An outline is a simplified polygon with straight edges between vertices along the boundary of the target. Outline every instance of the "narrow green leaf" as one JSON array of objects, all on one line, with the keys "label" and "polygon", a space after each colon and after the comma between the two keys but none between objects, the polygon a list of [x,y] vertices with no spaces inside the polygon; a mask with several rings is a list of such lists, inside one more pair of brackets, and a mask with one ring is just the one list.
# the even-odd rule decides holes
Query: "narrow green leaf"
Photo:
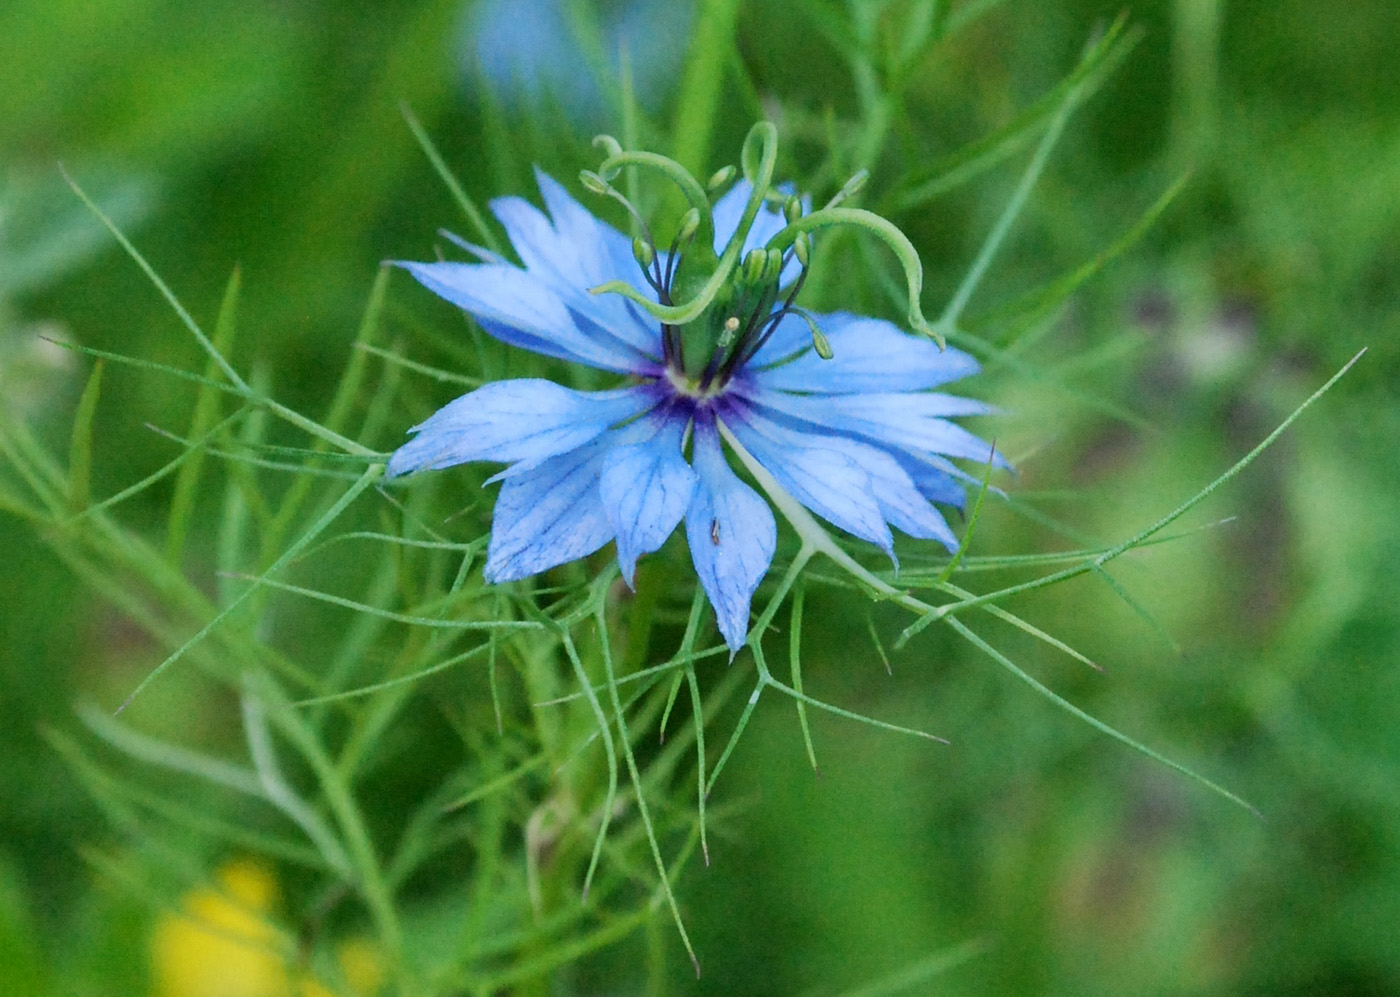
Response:
[{"label": "narrow green leaf", "polygon": [[594,616],[599,635],[600,648],[615,718],[619,730],[624,756],[632,783],[638,810],[659,876],[662,890],[672,915],[673,920],[698,978],[700,974],[699,962],[684,925],[670,881],[670,876],[661,854],[655,829],[643,790],[642,781],[635,757],[613,665],[604,601],[599,597]]},{"label": "narrow green leaf", "polygon": [[356,343],[355,348],[386,361],[430,378],[441,383],[454,383],[470,388],[480,387],[483,382],[481,378],[471,377],[411,360],[386,349],[365,343]]},{"label": "narrow green leaf", "polygon": [[[563,635],[563,645],[576,677],[592,711],[605,750],[608,784],[600,814],[599,827],[585,876],[581,894],[581,901],[586,903],[606,838],[608,828],[614,811],[617,792],[617,755],[608,720],[593,689],[571,637],[566,631]],[[608,637],[605,631],[600,634],[600,640],[606,641]]]},{"label": "narrow green leaf", "polygon": [[436,629],[473,631],[478,630],[491,630],[542,629],[543,625],[534,621],[488,620],[455,620],[396,612],[384,609],[330,593],[278,581],[268,577],[237,573],[228,577],[252,582],[256,585],[305,597],[349,609],[359,613],[371,614],[389,621]]},{"label": "narrow green leaf", "polygon": [[475,202],[466,192],[450,169],[408,104],[400,103],[401,112],[412,134],[432,166],[476,232],[483,245],[498,254],[502,251],[499,239],[486,222]]},{"label": "narrow green leaf", "polygon": [[922,987],[938,977],[973,959],[988,953],[993,947],[992,943],[983,939],[974,939],[955,946],[935,952],[904,967],[884,978],[844,992],[840,997],[892,997],[896,995],[923,992]]},{"label": "narrow green leaf", "polygon": [[916,172],[907,183],[893,191],[882,201],[881,210],[892,212],[912,211],[984,174],[1026,147],[1068,101],[1081,102],[1091,96],[1141,38],[1141,31],[1125,31],[1126,20],[1120,18],[1088,52],[1074,71],[1056,86],[1017,115],[1003,127]]},{"label": "narrow green leaf", "polygon": [[70,509],[75,513],[80,512],[88,506],[90,499],[90,481],[92,457],[92,430],[100,394],[101,381],[104,368],[103,362],[99,359],[94,365],[77,407],[71,438],[69,455],[68,498]]},{"label": "narrow green leaf", "polygon": [[934,327],[946,338],[956,331],[962,312],[972,297],[1014,223],[1023,209],[1077,103],[1071,96],[1065,99],[1049,122],[1043,135],[1002,213],[987,235],[979,252]]},{"label": "narrow green leaf", "polygon": [[116,721],[94,706],[85,703],[78,706],[77,713],[82,723],[107,744],[131,758],[197,778],[243,794],[265,799],[265,794],[255,772],[238,765],[142,734]]},{"label": "narrow green leaf", "polygon": [[803,737],[805,749],[812,768],[819,776],[820,768],[816,759],[803,693],[801,665],[801,638],[805,597],[805,586],[800,580],[793,588],[790,613],[789,642],[789,657],[793,688],[799,694],[794,700]]},{"label": "narrow green leaf", "polygon": [[1006,329],[1001,334],[1002,339],[1014,338],[1017,332],[1042,322],[1068,300],[1079,288],[1139,242],[1186,186],[1190,178],[1184,175],[1170,185],[1130,228],[1094,257],[1067,273],[1007,304],[973,316],[964,326],[969,330],[975,331],[987,328]]},{"label": "narrow green leaf", "polygon": [[1167,644],[1178,657],[1185,657],[1185,652],[1182,646],[1156,617],[1127,591],[1102,565],[1095,565],[1095,572],[1134,613]]},{"label": "narrow green leaf", "polygon": [[371,486],[383,473],[382,466],[376,465],[369,468],[317,521],[268,568],[266,572],[229,601],[219,613],[143,678],[118,708],[118,714],[166,670],[222,624],[230,614],[260,588],[261,584],[296,558],[304,548],[313,542],[360,494]]},{"label": "narrow green leaf", "polygon": [[674,139],[675,159],[693,174],[708,175],[711,142],[718,113],[724,71],[733,42],[733,34],[739,8],[739,0],[702,0],[697,10],[674,122]]},{"label": "narrow green leaf", "polygon": [[114,223],[64,169],[61,165],[59,169],[65,180],[83,202],[112,234],[123,248],[167,301],[185,326],[234,387],[245,393],[250,392],[248,386],[216,348],[171,290],[150,265],[144,257]]},{"label": "narrow green leaf", "polygon": [[1257,817],[1263,817],[1258,809],[1237,795],[1188,767],[1167,757],[1124,734],[1066,700],[1035,679],[975,633],[956,617],[947,617],[948,623],[957,632],[1012,674],[1055,705],[1078,718],[1097,730],[1198,783],[1215,793],[1253,813]]},{"label": "narrow green leaf", "polygon": [[[165,555],[168,562],[177,566],[181,561],[190,518],[192,513],[204,454],[202,448],[191,448],[190,458],[181,468],[175,482],[168,519]],[[213,344],[220,355],[231,355],[237,327],[236,314],[241,282],[241,271],[235,267],[228,281],[216,321]],[[191,440],[201,440],[209,431],[217,417],[219,397],[212,384],[218,368],[211,356],[206,363],[204,377],[212,383],[202,385],[197,395],[188,435]]]},{"label": "narrow green leaf", "polygon": [[958,567],[963,559],[972,539],[989,486],[996,453],[996,442],[994,438],[991,445],[983,476],[964,535],[963,539],[954,555],[935,580],[935,586],[946,582]]}]

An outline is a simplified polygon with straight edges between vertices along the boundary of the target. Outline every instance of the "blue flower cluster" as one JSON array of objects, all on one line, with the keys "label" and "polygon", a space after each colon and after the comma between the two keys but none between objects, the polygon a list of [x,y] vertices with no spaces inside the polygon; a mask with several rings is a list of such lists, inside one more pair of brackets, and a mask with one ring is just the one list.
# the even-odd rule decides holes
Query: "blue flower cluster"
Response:
[{"label": "blue flower cluster", "polygon": [[[583,208],[558,183],[542,173],[537,177],[548,216],[521,198],[503,198],[491,204],[524,267],[477,248],[478,262],[403,263],[416,280],[470,314],[486,332],[509,345],[618,374],[625,383],[610,390],[583,392],[537,378],[493,382],[458,398],[413,429],[414,437],[390,457],[389,476],[474,461],[504,462],[485,569],[488,581],[513,581],[592,553],[614,540],[623,577],[632,584],[638,557],[657,550],[683,522],[693,564],[731,652],[746,642],[752,596],[769,567],[776,548],[776,523],[768,502],[731,470],[724,446],[742,450],[793,498],[829,523],[894,555],[891,528],[956,549],[957,540],[933,502],[961,508],[965,475],[948,458],[1000,462],[988,444],[948,419],[989,411],[983,403],[930,390],[978,370],[971,356],[902,332],[889,322],[845,313],[809,315],[793,304],[806,273],[807,253],[788,251],[747,275],[770,284],[763,293],[731,296],[698,360],[687,329],[669,325],[623,295],[589,293],[609,281],[624,281],[662,304],[670,304],[681,252],[648,252]],[[742,223],[754,188],[742,179],[712,205],[715,253],[721,252]],[[742,236],[745,255],[763,263],[762,250],[787,223],[781,209],[765,203]]]}]

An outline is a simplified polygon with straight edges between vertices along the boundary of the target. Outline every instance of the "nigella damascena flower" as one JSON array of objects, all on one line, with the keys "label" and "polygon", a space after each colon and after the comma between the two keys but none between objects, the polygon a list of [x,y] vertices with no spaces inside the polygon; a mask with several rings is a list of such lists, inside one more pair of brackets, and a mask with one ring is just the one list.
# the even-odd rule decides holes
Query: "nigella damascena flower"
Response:
[{"label": "nigella damascena flower", "polygon": [[[538,378],[490,383],[451,402],[412,430],[416,435],[389,460],[389,476],[473,461],[505,462],[484,571],[488,581],[513,581],[594,552],[614,540],[622,575],[631,585],[638,557],[657,550],[683,522],[694,567],[732,652],[745,643],[752,597],[776,551],[776,523],[768,502],[732,470],[725,449],[742,447],[790,496],[833,525],[894,555],[891,528],[956,549],[956,538],[933,503],[962,507],[964,473],[947,458],[987,462],[990,446],[947,419],[988,411],[982,403],[930,390],[978,370],[972,357],[903,332],[887,321],[844,313],[808,315],[794,304],[810,258],[804,238],[781,252],[770,246],[802,207],[774,191],[766,201],[743,179],[714,203],[707,224],[697,226],[694,214],[669,252],[630,239],[589,213],[553,179],[537,175],[548,217],[522,198],[504,198],[491,204],[524,266],[477,249],[478,263],[403,263],[423,285],[470,313],[486,332],[509,345],[618,374],[620,385],[607,391],[578,391]],[[692,282],[714,274],[713,262],[740,259],[702,315],[681,326],[653,317],[644,303],[664,312],[681,290],[688,244],[697,228],[713,231],[714,254]],[[639,290],[632,295],[589,292],[615,280]]]}]

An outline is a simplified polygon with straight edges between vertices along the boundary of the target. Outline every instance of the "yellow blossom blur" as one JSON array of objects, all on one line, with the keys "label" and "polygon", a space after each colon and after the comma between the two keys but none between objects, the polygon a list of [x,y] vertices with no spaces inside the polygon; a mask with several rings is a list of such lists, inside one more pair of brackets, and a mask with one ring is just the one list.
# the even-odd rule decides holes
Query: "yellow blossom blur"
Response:
[{"label": "yellow blossom blur", "polygon": [[155,997],[367,997],[378,992],[383,975],[375,946],[366,939],[349,939],[336,946],[337,960],[346,990],[335,990],[301,970],[289,968],[286,960],[294,942],[269,919],[278,899],[277,880],[268,865],[241,858],[227,863],[216,874],[217,885],[192,891],[185,896],[181,912],[164,914],[155,926],[151,946]]}]

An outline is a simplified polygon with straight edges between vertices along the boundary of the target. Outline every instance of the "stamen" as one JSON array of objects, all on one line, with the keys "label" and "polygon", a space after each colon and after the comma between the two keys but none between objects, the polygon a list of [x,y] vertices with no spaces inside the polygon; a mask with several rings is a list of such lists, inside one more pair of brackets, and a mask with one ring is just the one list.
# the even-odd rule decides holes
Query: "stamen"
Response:
[{"label": "stamen", "polygon": [[804,320],[808,326],[812,339],[814,350],[822,360],[830,360],[835,356],[828,339],[822,331],[811,314],[805,309],[794,306],[788,310]]},{"label": "stamen", "polygon": [[[714,255],[704,238],[712,229],[712,216],[703,224],[697,255],[702,256],[702,271],[708,274],[698,288],[691,290],[688,299],[680,304],[664,305],[649,300],[636,288],[622,280],[612,280],[588,289],[592,294],[617,293],[633,301],[660,321],[679,325],[694,321],[716,300],[732,277],[742,251],[744,237],[750,229],[771,185],[777,152],[776,128],[769,122],[758,122],[750,131],[741,150],[741,169],[753,188],[733,234],[719,256],[711,262],[703,257]],[[630,164],[660,166],[662,161],[684,174],[678,165],[661,157],[645,158],[641,153],[626,153],[619,157],[612,157],[603,165],[610,169]],[[704,204],[695,204],[697,210],[710,211],[708,196],[701,188],[700,197]]]},{"label": "stamen", "polygon": [[745,282],[753,286],[759,286],[764,283],[764,278],[768,265],[768,253],[763,249],[754,249],[745,256],[742,267],[742,275]]},{"label": "stamen", "polygon": [[719,338],[718,345],[719,349],[723,350],[732,345],[736,338],[740,327],[740,320],[735,316],[731,316],[725,320],[722,333]]},{"label": "stamen", "polygon": [[804,269],[810,265],[810,259],[811,243],[810,236],[804,232],[798,235],[796,240],[793,245],[793,251],[798,261]]},{"label": "stamen", "polygon": [[794,282],[781,307],[772,313],[762,327],[762,331],[757,335],[746,339],[745,346],[736,351],[730,362],[722,372],[723,377],[728,378],[735,369],[748,363],[771,337],[781,321],[794,307],[794,302],[806,281],[809,271],[805,265],[798,277]]},{"label": "stamen", "polygon": [[[583,170],[580,174],[580,180],[584,187],[591,192],[612,198],[624,207],[640,232],[653,257],[653,272],[649,273],[645,265],[641,268],[648,284],[660,295],[664,284],[659,264],[655,259],[655,240],[647,223],[640,213],[622,193],[612,186],[608,180],[593,171]],[[595,144],[611,138],[608,136],[600,136],[594,139]],[[638,252],[634,241],[634,255]]]},{"label": "stamen", "polygon": [[710,194],[716,194],[730,183],[737,172],[735,167],[731,164],[723,167],[716,171],[709,179],[706,186]]},{"label": "stamen", "polygon": [[869,177],[869,170],[862,169],[852,176],[841,189],[831,199],[824,208],[833,208],[854,197],[863,189]]}]

